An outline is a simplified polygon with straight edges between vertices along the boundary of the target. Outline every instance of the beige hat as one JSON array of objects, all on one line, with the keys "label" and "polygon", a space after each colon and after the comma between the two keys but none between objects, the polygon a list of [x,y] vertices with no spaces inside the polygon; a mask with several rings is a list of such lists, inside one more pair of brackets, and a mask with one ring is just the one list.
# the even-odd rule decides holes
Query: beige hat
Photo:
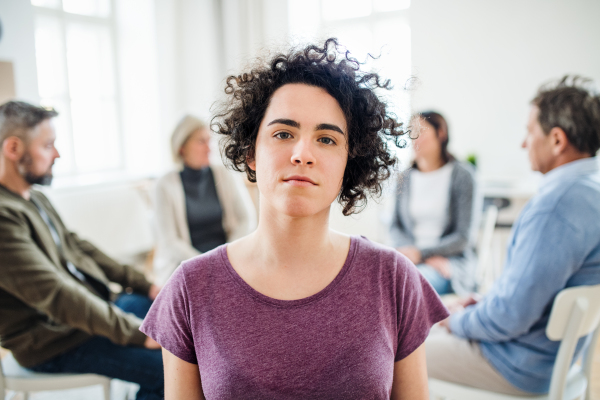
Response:
[{"label": "beige hat", "polygon": [[171,135],[171,146],[172,156],[175,163],[181,164],[182,160],[180,152],[181,148],[189,138],[191,134],[200,129],[206,128],[207,124],[203,121],[189,114],[182,118]]}]

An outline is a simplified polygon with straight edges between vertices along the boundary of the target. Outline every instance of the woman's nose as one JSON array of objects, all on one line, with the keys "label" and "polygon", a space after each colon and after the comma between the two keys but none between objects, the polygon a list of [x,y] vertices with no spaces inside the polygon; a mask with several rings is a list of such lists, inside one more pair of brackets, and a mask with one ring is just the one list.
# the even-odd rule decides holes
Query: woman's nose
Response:
[{"label": "woman's nose", "polygon": [[313,165],[316,161],[311,148],[311,143],[306,140],[300,140],[295,145],[291,160],[292,163],[298,165]]}]

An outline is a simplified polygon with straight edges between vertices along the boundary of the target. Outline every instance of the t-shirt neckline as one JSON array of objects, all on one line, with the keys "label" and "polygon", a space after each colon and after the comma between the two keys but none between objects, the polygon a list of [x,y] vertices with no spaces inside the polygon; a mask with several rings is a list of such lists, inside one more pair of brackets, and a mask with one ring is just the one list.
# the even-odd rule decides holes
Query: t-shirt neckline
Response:
[{"label": "t-shirt neckline", "polygon": [[321,299],[327,296],[334,291],[350,270],[353,264],[354,257],[357,251],[359,239],[351,235],[350,240],[350,247],[345,261],[341,269],[335,278],[324,288],[318,292],[310,296],[301,299],[287,300],[276,299],[265,295],[252,288],[246,281],[242,279],[232,266],[227,255],[227,248],[228,244],[219,247],[219,250],[223,264],[234,282],[250,295],[254,298],[262,302],[281,308],[291,308],[305,305]]}]

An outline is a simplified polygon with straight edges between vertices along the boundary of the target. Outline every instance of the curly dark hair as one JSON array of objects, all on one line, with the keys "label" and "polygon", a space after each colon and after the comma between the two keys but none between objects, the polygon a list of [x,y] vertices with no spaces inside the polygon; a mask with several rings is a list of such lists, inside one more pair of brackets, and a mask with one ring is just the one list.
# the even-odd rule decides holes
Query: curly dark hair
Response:
[{"label": "curly dark hair", "polygon": [[566,75],[557,82],[551,82],[542,86],[531,103],[539,108],[538,120],[546,136],[554,126],[561,128],[565,133],[569,141],[578,151],[594,156],[600,147],[600,96],[593,86],[593,81],[588,78]]},{"label": "curly dark hair", "polygon": [[361,63],[344,51],[336,38],[328,38],[322,46],[309,45],[301,49],[292,49],[288,54],[277,54],[267,61],[259,60],[259,64],[249,72],[227,78],[225,92],[229,98],[221,104],[211,124],[213,130],[222,135],[222,156],[226,164],[237,171],[245,172],[252,183],[256,181],[256,172],[248,167],[247,161],[253,157],[258,130],[274,92],[283,85],[297,83],[323,88],[339,103],[347,122],[348,159],[338,200],[343,207],[343,215],[348,215],[360,212],[366,205],[368,195],[377,196],[381,194],[382,184],[391,174],[397,162],[395,155],[389,149],[390,142],[403,149],[407,142],[401,137],[406,133],[401,122],[387,108],[387,104],[375,94],[376,89],[391,89],[390,80],[384,80],[377,74],[360,71]]}]

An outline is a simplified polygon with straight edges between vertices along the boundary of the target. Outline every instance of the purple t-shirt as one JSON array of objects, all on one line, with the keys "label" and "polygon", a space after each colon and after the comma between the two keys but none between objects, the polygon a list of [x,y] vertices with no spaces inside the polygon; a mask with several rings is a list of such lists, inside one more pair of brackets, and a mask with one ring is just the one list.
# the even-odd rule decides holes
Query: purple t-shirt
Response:
[{"label": "purple t-shirt", "polygon": [[348,256],[339,274],[326,288],[307,298],[296,300],[277,300],[257,292],[238,275],[229,262],[225,245],[184,262],[175,272],[155,300],[140,329],[167,350],[184,361],[198,365],[204,393],[207,399],[389,399],[392,387],[394,363],[408,356],[424,342],[433,324],[447,317],[448,313],[435,292],[410,261],[395,250],[374,243],[363,237],[352,237]]}]

